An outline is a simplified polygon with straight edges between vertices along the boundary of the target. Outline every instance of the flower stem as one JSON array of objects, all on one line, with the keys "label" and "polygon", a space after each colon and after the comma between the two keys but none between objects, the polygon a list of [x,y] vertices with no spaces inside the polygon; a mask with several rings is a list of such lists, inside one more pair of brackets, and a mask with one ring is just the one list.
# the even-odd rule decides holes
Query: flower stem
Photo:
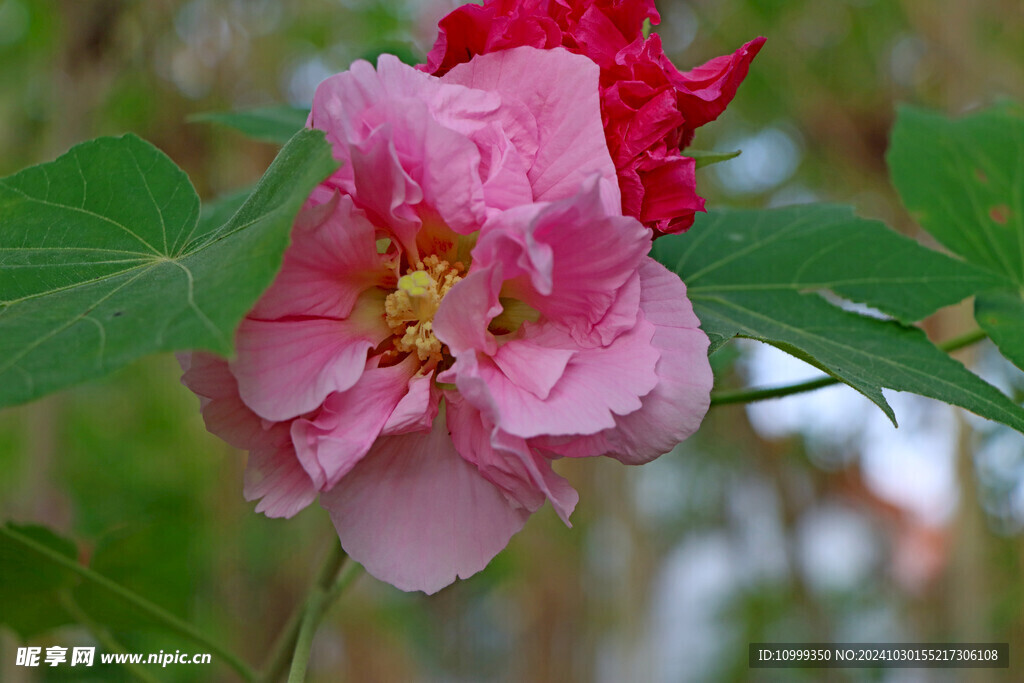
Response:
[{"label": "flower stem", "polygon": [[202,646],[209,652],[222,660],[233,669],[246,681],[256,681],[256,673],[236,655],[197,631],[194,627],[143,597],[53,549],[5,525],[0,525],[0,533],[16,543],[44,557],[49,561],[73,572],[83,579],[128,603],[167,629]]},{"label": "flower stem", "polygon": [[[713,393],[711,397],[711,406],[754,402],[802,393],[837,384],[841,380],[830,376],[815,379],[780,387],[718,392]],[[940,350],[950,353],[974,344],[987,338],[985,331],[979,328],[949,340],[937,345]]]},{"label": "flower stem", "polygon": [[302,607],[293,614],[274,647],[270,658],[260,678],[261,683],[276,683],[291,663],[288,682],[304,680],[316,628],[329,607],[358,575],[362,568],[356,562],[346,562],[347,557],[336,539],[318,574]]}]

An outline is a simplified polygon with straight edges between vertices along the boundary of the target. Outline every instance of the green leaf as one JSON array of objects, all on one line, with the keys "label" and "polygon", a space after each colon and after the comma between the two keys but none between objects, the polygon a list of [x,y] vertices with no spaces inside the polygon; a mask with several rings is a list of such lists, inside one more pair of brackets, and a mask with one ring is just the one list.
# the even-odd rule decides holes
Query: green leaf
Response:
[{"label": "green leaf", "polygon": [[284,144],[294,136],[297,131],[305,127],[310,110],[286,105],[275,105],[225,112],[204,112],[189,117],[188,121],[214,123],[231,128],[245,135],[256,139],[280,144]]},{"label": "green leaf", "polygon": [[685,156],[690,157],[695,159],[697,169],[714,164],[730,160],[737,157],[741,154],[741,150],[721,153],[691,149],[686,149],[681,153]]},{"label": "green leaf", "polygon": [[978,295],[975,301],[975,318],[1006,358],[1019,368],[1024,369],[1024,301],[1021,291],[1004,289],[987,292]]},{"label": "green leaf", "polygon": [[[999,285],[1001,279],[981,269],[926,248],[877,221],[857,217],[849,207],[826,205],[801,205],[766,211],[720,211],[698,216],[697,224],[688,232],[685,239],[671,242],[676,250],[684,249],[687,261],[694,264],[687,277],[688,286],[700,292],[704,282],[714,282],[717,291],[729,290],[788,291],[799,293],[828,290],[854,302],[866,304],[907,323],[917,321],[944,307],[958,302],[979,291]],[[663,253],[666,237],[655,241],[655,253]]]},{"label": "green leaf", "polygon": [[1024,116],[1018,106],[1006,105],[955,120],[933,112],[907,107],[900,110],[888,157],[892,178],[906,207],[928,232],[950,249],[1005,279],[997,289],[979,295],[975,303],[975,318],[1005,356],[1024,370],[1024,229]]},{"label": "green leaf", "polygon": [[201,209],[197,230],[197,234],[208,234],[220,226],[226,224],[237,212],[252,194],[254,187],[248,187],[222,195],[213,200],[204,202]]},{"label": "green leaf", "polygon": [[252,194],[228,222],[218,227],[211,221],[198,222],[199,202],[186,176],[158,149],[134,136],[103,138],[76,146],[61,158],[0,180],[0,406],[24,402],[69,385],[109,373],[150,352],[200,348],[230,355],[234,328],[271,281],[280,264],[294,218],[312,188],[337,166],[321,131],[302,130],[283,148]]},{"label": "green leaf", "polygon": [[893,181],[904,204],[921,226],[947,247],[967,260],[1001,275],[1019,286],[1024,284],[1024,118],[1011,107],[1000,107],[956,120],[922,109],[902,107],[899,112],[887,158]]},{"label": "green leaf", "polygon": [[[195,581],[196,567],[188,565],[190,539],[193,535],[188,527],[177,522],[119,528],[105,535],[98,541],[90,561],[89,568],[137,594],[149,597],[154,603],[178,617],[185,617]],[[75,601],[94,619],[112,629],[132,629],[162,627],[161,623],[130,603],[112,596],[104,587],[91,582],[84,582],[74,590]]]},{"label": "green leaf", "polygon": [[0,625],[4,623],[24,638],[26,638],[73,621],[62,606],[59,598],[60,592],[73,586],[77,580],[76,575],[64,567],[51,561],[48,555],[39,553],[37,544],[71,561],[76,562],[77,549],[74,543],[41,526],[6,523],[0,530]]},{"label": "green leaf", "polygon": [[700,217],[686,235],[658,238],[651,255],[684,278],[696,312],[715,349],[735,335],[767,342],[808,362],[858,390],[874,402],[895,422],[895,417],[880,390],[885,387],[936,398],[1024,431],[1024,410],[933,345],[920,330],[895,320],[884,320],[848,311],[828,302],[817,293],[824,289],[910,322],[991,285],[993,277],[896,234],[877,222],[857,218],[848,209],[830,206],[803,205],[767,211],[719,211]]}]

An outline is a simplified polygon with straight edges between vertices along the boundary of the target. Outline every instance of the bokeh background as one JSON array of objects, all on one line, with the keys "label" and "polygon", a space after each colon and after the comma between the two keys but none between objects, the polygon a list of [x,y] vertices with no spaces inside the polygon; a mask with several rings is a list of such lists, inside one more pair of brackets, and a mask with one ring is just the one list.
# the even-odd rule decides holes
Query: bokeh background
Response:
[{"label": "bokeh background", "polygon": [[[431,598],[401,592],[363,575],[330,612],[315,641],[310,681],[686,682],[691,681],[1004,681],[1024,677],[1024,436],[927,399],[890,394],[902,427],[896,431],[876,408],[845,386],[763,404],[713,408],[698,435],[650,465],[630,469],[612,461],[563,462],[560,470],[582,493],[570,530],[547,508],[537,514],[486,571]],[[48,159],[93,136],[131,131],[153,142],[187,171],[201,196],[209,199],[254,182],[276,153],[275,147],[187,119],[194,113],[282,102],[307,104],[319,79],[384,50],[420,62],[434,37],[436,20],[455,4],[439,0],[0,0],[0,176]],[[123,563],[138,590],[259,664],[314,576],[333,534],[326,512],[314,505],[291,520],[266,520],[240,497],[244,457],[205,432],[193,396],[179,385],[175,360],[152,357],[108,378],[0,414],[0,519],[46,524],[78,540],[85,560],[102,544],[124,543]],[[1024,8],[1019,0],[693,0],[665,2],[658,31],[677,65],[688,69],[762,34],[769,39],[728,112],[698,133],[694,148],[744,152],[738,159],[699,171],[698,184],[709,205],[774,206],[807,201],[841,201],[920,239],[889,183],[883,158],[897,106],[904,101],[956,114],[1006,98],[1024,99]],[[1006,670],[749,670],[746,661],[749,641],[1009,641],[1014,669]],[[733,342],[714,355],[718,389],[782,384],[815,376],[814,370],[768,347]],[[87,680],[80,670],[15,668],[16,635],[0,628],[0,681]],[[983,343],[957,356],[1020,400],[1023,377]],[[133,651],[196,651],[196,646],[163,633],[129,629],[116,635]],[[972,328],[969,307],[942,311],[924,324],[933,339],[946,339]],[[155,669],[160,681],[235,680],[226,666]],[[91,644],[87,631],[70,625],[32,638],[36,646]],[[129,680],[116,666],[87,670],[92,680]]]}]

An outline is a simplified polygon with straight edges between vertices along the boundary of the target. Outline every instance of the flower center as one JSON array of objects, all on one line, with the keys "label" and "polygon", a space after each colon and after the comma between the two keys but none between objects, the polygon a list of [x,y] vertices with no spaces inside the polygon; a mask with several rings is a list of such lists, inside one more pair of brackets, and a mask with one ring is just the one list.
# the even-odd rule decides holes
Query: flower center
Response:
[{"label": "flower center", "polygon": [[394,334],[394,345],[398,351],[411,353],[415,352],[420,360],[434,364],[440,362],[443,356],[443,345],[433,333],[432,320],[443,298],[454,284],[461,280],[466,268],[460,261],[452,264],[433,255],[426,257],[418,269],[412,269],[398,280],[396,290],[387,296],[385,303],[386,322]]}]

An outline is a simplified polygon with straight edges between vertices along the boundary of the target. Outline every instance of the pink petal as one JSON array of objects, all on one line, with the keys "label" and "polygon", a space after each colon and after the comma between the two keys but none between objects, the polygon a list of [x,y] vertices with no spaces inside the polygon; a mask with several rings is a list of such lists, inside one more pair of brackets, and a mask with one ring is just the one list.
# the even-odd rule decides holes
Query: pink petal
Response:
[{"label": "pink petal", "polygon": [[236,448],[251,450],[245,474],[244,496],[248,500],[262,499],[255,509],[271,517],[291,517],[315,499],[317,490],[296,457],[286,422],[264,425],[263,421],[243,404],[238,394],[237,383],[229,371],[227,361],[212,354],[201,352],[180,355],[179,359],[185,371],[181,381],[201,397],[203,404],[202,413],[209,430]]},{"label": "pink petal", "polygon": [[474,141],[484,149],[489,149],[491,153],[490,158],[483,157],[481,167],[481,174],[486,178],[483,186],[485,201],[489,211],[502,210],[533,201],[533,190],[528,177],[528,171],[536,151],[536,130],[530,147],[517,146],[507,135],[506,129],[494,126],[474,136]]},{"label": "pink petal", "polygon": [[653,325],[639,319],[634,328],[621,334],[607,347],[581,348],[564,329],[550,323],[522,326],[523,337],[542,347],[576,351],[546,398],[542,399],[504,374],[491,358],[476,352],[468,352],[458,356],[452,368],[438,379],[445,381],[453,377],[461,394],[475,405],[501,430],[515,436],[529,438],[542,435],[592,434],[615,426],[615,417],[639,410],[642,397],[654,388],[658,380],[654,370],[659,354],[649,343],[655,331]]},{"label": "pink petal", "polygon": [[411,254],[416,255],[414,236],[421,224],[439,220],[460,235],[477,231],[487,216],[487,201],[494,201],[497,208],[533,198],[527,194],[526,166],[532,162],[537,146],[537,122],[522,104],[513,100],[506,102],[496,93],[443,82],[401,64],[392,56],[382,55],[375,71],[366,62],[356,62],[350,71],[325,80],[317,90],[310,119],[311,126],[324,129],[342,166],[326,183],[354,196],[376,226],[389,228]]},{"label": "pink petal", "polygon": [[418,368],[413,357],[409,355],[401,364],[383,368],[376,367],[376,360],[372,360],[354,385],[346,391],[333,393],[328,396],[316,417],[311,419],[299,418],[291,422],[291,437],[298,458],[318,489],[325,490],[335,485],[367,452],[381,433],[392,412],[405,394],[410,380]]},{"label": "pink petal", "polygon": [[541,50],[531,47],[519,47],[477,57],[454,68],[443,77],[443,81],[499,93],[503,99],[518,99],[536,118],[539,141],[536,158],[529,172],[535,201],[551,201],[575,195],[583,181],[596,174],[601,178],[601,198],[610,212],[617,212],[621,204],[615,170],[605,142],[598,87],[599,69],[590,59],[561,49]]},{"label": "pink petal", "polygon": [[[360,312],[357,304],[357,316],[344,320],[323,319],[319,318],[275,321],[244,319],[236,333],[238,358],[231,364],[231,370],[237,379],[242,400],[258,415],[266,420],[281,421],[296,417],[318,408],[330,393],[344,391],[351,387],[363,373],[367,352],[391,334],[384,322],[382,301],[372,305],[368,302],[369,313]],[[373,316],[372,312],[378,305],[381,314]]]},{"label": "pink petal", "polygon": [[226,360],[213,354],[204,352],[180,353],[179,359],[184,371],[181,382],[200,397],[202,415],[208,431],[224,440],[235,448],[248,449],[266,435],[260,418],[245,405],[239,396],[237,382],[230,371]]},{"label": "pink petal", "polygon": [[389,124],[377,128],[363,140],[350,145],[347,150],[348,172],[352,174],[352,192],[358,199],[360,208],[366,211],[372,222],[383,230],[387,230],[408,250],[414,249],[415,235],[421,224],[419,216],[413,207],[421,203],[423,199],[423,190],[403,167],[394,143],[393,130]]},{"label": "pink petal", "polygon": [[484,568],[522,526],[530,512],[511,504],[499,489],[482,477],[476,467],[464,460],[455,450],[442,417],[437,419],[431,432],[381,438],[367,456],[331,490],[321,495],[321,504],[329,511],[345,551],[376,577],[406,591],[419,590],[432,594],[459,578],[467,578]]},{"label": "pink petal", "polygon": [[578,502],[578,493],[561,477],[553,472],[550,461],[530,449],[525,440],[505,434],[496,429],[478,410],[454,392],[446,392],[447,424],[457,451],[463,458],[477,465],[482,475],[530,512],[535,512],[548,498],[565,524],[570,526],[569,517]]},{"label": "pink petal", "polygon": [[492,267],[476,270],[454,285],[442,301],[433,321],[433,329],[439,340],[446,344],[454,355],[473,349],[493,353],[497,350],[494,337],[487,329],[488,325],[502,310],[498,295],[502,284],[500,267]]},{"label": "pink petal", "polygon": [[658,384],[651,393],[644,397],[642,409],[627,415],[616,416],[614,428],[593,436],[571,439],[542,439],[538,444],[566,456],[609,454],[627,464],[638,464],[649,461],[670,450],[697,430],[708,408],[713,378],[707,357],[708,339],[699,328],[699,323],[686,296],[685,286],[678,277],[652,259],[646,259],[640,270],[642,287],[641,306],[644,318],[655,325],[656,330],[651,343],[661,353],[657,365]]},{"label": "pink petal", "polygon": [[440,392],[435,385],[433,372],[426,375],[416,375],[408,382],[408,391],[398,403],[382,429],[382,435],[388,436],[402,434],[415,431],[430,431],[433,422],[439,411]]},{"label": "pink petal", "polygon": [[253,318],[272,320],[288,316],[311,316],[342,319],[350,314],[359,294],[367,288],[385,284],[389,278],[394,279],[394,269],[377,253],[374,227],[354,205],[350,197],[336,195],[326,204],[302,211],[293,230],[291,244],[285,253],[282,267],[270,288],[265,292],[249,315]]},{"label": "pink petal", "polygon": [[513,339],[502,345],[492,357],[494,363],[511,382],[542,400],[546,399],[555,385],[561,378],[571,358],[576,354],[575,350],[548,347],[538,344],[529,339]]},{"label": "pink petal", "polygon": [[575,197],[553,203],[518,207],[502,214],[489,221],[473,253],[473,267],[483,269],[498,261],[503,264],[503,278],[512,281],[505,286],[509,296],[522,300],[549,318],[567,326],[578,341],[585,344],[606,343],[625,328],[595,330],[615,301],[618,291],[635,273],[637,267],[650,248],[650,233],[634,218],[603,213],[597,200],[597,185],[591,180]]},{"label": "pink petal", "polygon": [[277,443],[272,441],[255,448],[250,452],[244,479],[244,497],[250,501],[260,499],[255,510],[269,517],[291,517],[306,507],[316,498],[318,491],[297,458],[289,440],[287,425],[280,423],[278,427],[283,440]]}]

